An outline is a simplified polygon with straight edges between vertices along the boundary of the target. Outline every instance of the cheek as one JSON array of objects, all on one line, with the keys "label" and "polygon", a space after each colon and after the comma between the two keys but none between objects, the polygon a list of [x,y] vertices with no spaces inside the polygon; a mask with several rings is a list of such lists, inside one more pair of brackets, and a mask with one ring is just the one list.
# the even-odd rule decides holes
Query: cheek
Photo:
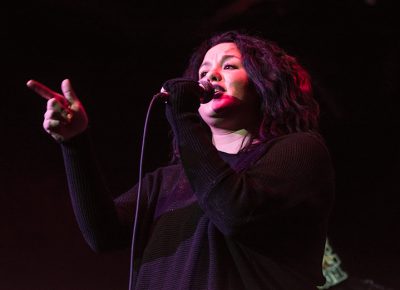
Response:
[{"label": "cheek", "polygon": [[240,100],[244,100],[246,95],[246,94],[250,93],[248,91],[248,84],[249,86],[248,78],[244,77],[240,77],[242,78],[236,78],[231,80],[227,80],[227,84],[229,84],[230,91],[229,94]]},{"label": "cheek", "polygon": [[258,111],[260,108],[260,101],[258,95],[254,89],[252,89],[248,81],[247,80],[245,81],[241,81],[234,84],[233,83],[232,89],[233,95],[238,102],[240,102],[241,105],[243,109],[248,109],[254,111]]}]

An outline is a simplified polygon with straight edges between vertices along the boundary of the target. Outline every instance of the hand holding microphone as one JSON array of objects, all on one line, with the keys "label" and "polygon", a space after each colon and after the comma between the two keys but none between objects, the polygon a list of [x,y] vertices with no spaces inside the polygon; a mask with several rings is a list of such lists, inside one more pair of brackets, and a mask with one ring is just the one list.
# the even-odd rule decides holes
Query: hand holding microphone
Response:
[{"label": "hand holding microphone", "polygon": [[183,78],[176,78],[166,81],[163,85],[161,91],[156,96],[162,99],[171,104],[174,108],[185,111],[197,111],[200,103],[206,103],[210,101],[213,97],[215,92],[213,85],[208,81],[204,80],[200,80],[199,82],[189,79]]},{"label": "hand holding microphone", "polygon": [[161,92],[155,96],[165,100],[166,106],[165,115],[174,133],[174,136],[180,136],[182,132],[182,123],[183,119],[197,120],[201,119],[198,111],[201,103],[207,103],[213,98],[215,90],[211,83],[207,81],[200,81],[198,82],[194,80],[182,78],[175,78],[167,81],[163,84]]}]

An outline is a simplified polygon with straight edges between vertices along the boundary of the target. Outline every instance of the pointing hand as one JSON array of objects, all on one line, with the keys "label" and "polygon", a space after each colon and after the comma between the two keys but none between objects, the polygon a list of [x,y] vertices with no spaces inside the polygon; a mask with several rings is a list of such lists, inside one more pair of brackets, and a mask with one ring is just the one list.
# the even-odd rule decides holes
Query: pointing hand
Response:
[{"label": "pointing hand", "polygon": [[43,128],[55,139],[60,142],[65,141],[83,132],[88,127],[88,118],[84,108],[75,94],[70,81],[67,79],[62,82],[61,86],[62,94],[53,91],[41,83],[34,80],[29,80],[26,85],[35,92],[47,100],[47,109],[44,117]]}]

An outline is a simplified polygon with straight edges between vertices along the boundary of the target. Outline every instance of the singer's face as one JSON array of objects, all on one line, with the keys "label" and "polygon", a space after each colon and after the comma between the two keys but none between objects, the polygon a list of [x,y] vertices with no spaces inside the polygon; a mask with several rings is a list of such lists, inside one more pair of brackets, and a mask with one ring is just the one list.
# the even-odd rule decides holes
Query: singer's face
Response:
[{"label": "singer's face", "polygon": [[213,99],[207,103],[200,105],[199,112],[202,118],[211,128],[216,127],[229,130],[236,130],[255,125],[254,123],[259,111],[258,98],[255,93],[249,87],[249,82],[248,75],[243,65],[241,52],[234,43],[221,43],[211,48],[206,54],[199,70],[199,79],[210,80],[217,91]]}]

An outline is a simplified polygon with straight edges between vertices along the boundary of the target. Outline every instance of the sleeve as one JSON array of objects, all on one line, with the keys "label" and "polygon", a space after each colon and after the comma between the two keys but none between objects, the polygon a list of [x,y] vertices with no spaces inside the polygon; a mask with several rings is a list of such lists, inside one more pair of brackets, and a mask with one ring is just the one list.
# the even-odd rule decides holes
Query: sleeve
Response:
[{"label": "sleeve", "polygon": [[285,215],[289,215],[294,211],[299,212],[299,207],[303,207],[304,211],[311,210],[316,212],[326,210],[330,207],[333,191],[333,172],[329,155],[324,144],[310,134],[304,133],[292,134],[273,142],[265,155],[253,166],[241,172],[236,172],[225,162],[220,158],[216,149],[212,144],[201,125],[200,117],[195,113],[180,112],[167,106],[167,116],[174,129],[184,169],[186,174],[202,208],[223,234],[233,236],[254,225]]},{"label": "sleeve", "polygon": [[[114,202],[112,197],[105,184],[97,165],[91,149],[89,133],[85,131],[84,133],[68,141],[61,144],[70,196],[74,213],[80,229],[86,241],[94,251],[99,252],[128,246],[130,241],[130,222],[124,219],[124,215],[120,213]],[[130,194],[134,195],[134,189]],[[134,210],[133,204],[131,210]]]}]

